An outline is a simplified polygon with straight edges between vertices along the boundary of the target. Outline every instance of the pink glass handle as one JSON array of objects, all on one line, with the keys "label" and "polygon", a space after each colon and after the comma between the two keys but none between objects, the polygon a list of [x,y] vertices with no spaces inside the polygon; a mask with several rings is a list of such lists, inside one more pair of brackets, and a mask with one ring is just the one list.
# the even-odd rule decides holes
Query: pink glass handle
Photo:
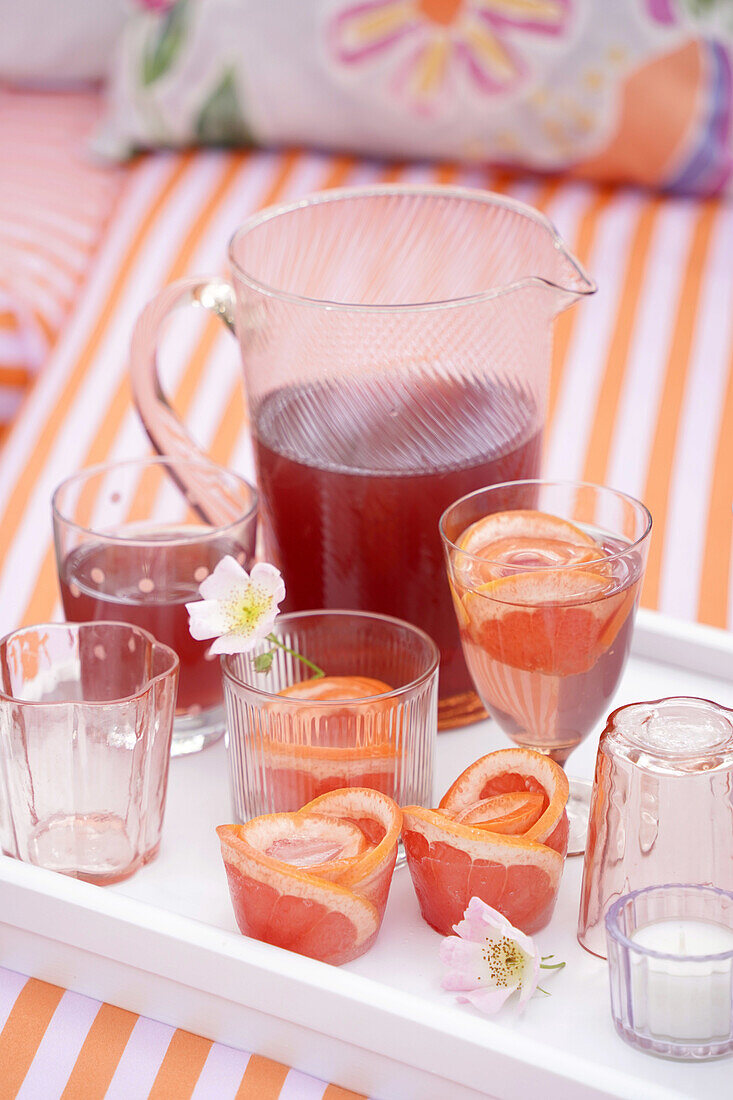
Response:
[{"label": "pink glass handle", "polygon": [[[157,349],[159,333],[164,322],[173,310],[184,305],[197,305],[216,315],[234,334],[234,290],[228,282],[219,278],[188,277],[171,284],[147,304],[135,325],[131,345],[130,375],[133,398],[146,432],[156,452],[169,458],[196,459],[214,465],[206,454],[198,445],[173,410],[161,385],[157,363]],[[215,526],[225,526],[241,516],[241,501],[230,495],[219,479],[208,477],[205,470],[194,473],[190,466],[177,469],[172,466],[172,475],[194,509],[206,522]]]}]

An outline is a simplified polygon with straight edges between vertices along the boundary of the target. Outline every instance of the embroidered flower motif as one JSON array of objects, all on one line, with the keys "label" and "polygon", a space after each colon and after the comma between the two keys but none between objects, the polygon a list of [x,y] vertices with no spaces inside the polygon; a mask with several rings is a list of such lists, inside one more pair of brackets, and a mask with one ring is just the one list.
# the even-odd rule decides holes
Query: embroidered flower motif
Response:
[{"label": "embroidered flower motif", "polygon": [[175,5],[176,0],[138,0],[139,6],[152,12],[161,14],[166,12]]},{"label": "embroidered flower motif", "polygon": [[285,587],[280,573],[273,565],[266,563],[255,563],[250,575],[231,555],[220,560],[215,569],[199,586],[202,600],[186,604],[189,615],[189,631],[196,640],[216,638],[209,650],[213,654],[247,652],[268,635],[278,613],[278,605],[285,597]]},{"label": "embroidered flower motif", "polygon": [[495,1014],[515,991],[520,993],[518,1006],[521,1011],[537,988],[541,969],[557,969],[565,964],[545,965],[531,939],[513,926],[504,916],[477,897],[472,897],[462,919],[454,928],[456,935],[444,938],[440,947],[440,959],[449,970],[442,982],[443,988],[460,993],[458,1002],[469,1003],[486,1014]]},{"label": "embroidered flower motif", "polygon": [[461,72],[476,89],[488,95],[512,90],[526,75],[527,69],[519,53],[510,42],[519,32],[546,35],[561,35],[567,26],[571,0],[361,0],[350,4],[335,15],[330,25],[330,40],[335,57],[344,65],[360,64],[390,53],[395,54],[396,68],[392,86],[395,93],[405,98],[417,112],[427,113],[437,109],[444,92]]},{"label": "embroidered flower motif", "polygon": [[646,6],[650,17],[655,21],[665,25],[673,24],[676,20],[676,16],[673,7],[672,0],[646,0]]}]

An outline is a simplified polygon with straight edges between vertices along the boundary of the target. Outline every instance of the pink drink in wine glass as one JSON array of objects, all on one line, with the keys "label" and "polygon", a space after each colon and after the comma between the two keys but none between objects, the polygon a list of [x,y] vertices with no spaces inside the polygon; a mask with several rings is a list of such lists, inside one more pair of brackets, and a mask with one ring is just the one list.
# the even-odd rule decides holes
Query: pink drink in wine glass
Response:
[{"label": "pink drink in wine glass", "polygon": [[526,481],[491,487],[465,497],[447,510],[441,521],[450,582],[464,653],[480,698],[499,725],[517,744],[548,754],[561,765],[607,712],[628,656],[646,560],[652,518],[641,503],[604,487],[574,483]]}]

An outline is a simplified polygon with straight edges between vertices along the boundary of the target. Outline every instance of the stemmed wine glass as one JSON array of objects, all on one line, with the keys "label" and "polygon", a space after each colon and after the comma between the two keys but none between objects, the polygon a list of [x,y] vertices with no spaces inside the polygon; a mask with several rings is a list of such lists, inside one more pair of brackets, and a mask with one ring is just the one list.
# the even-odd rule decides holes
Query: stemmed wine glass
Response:
[{"label": "stemmed wine glass", "polygon": [[[504,483],[481,489],[457,500],[441,515],[440,528],[464,654],[479,696],[494,719],[516,744],[547,754],[564,767],[568,756],[607,712],[627,660],[645,568],[652,521],[646,506],[624,493],[593,484],[533,479]],[[582,852],[587,822],[587,793],[571,783],[569,852]]]}]

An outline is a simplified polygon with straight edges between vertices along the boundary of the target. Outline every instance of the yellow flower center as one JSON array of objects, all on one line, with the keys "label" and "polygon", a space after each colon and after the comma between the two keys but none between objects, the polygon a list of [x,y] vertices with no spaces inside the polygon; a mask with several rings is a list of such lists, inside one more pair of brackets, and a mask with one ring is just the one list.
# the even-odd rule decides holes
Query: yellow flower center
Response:
[{"label": "yellow flower center", "polygon": [[450,26],[456,19],[462,5],[463,0],[418,0],[417,9],[422,16],[429,21],[444,26]]},{"label": "yellow flower center", "polygon": [[256,628],[264,614],[269,610],[272,598],[270,594],[257,585],[249,585],[243,593],[229,599],[223,604],[222,611],[226,618],[228,632],[250,633]]},{"label": "yellow flower center", "polygon": [[[505,987],[516,982],[517,974],[521,975],[524,965],[523,955],[516,942],[506,936],[494,941],[487,940],[483,952],[484,959],[487,965],[491,982],[498,987]],[[521,976],[519,982],[521,989]]]}]

